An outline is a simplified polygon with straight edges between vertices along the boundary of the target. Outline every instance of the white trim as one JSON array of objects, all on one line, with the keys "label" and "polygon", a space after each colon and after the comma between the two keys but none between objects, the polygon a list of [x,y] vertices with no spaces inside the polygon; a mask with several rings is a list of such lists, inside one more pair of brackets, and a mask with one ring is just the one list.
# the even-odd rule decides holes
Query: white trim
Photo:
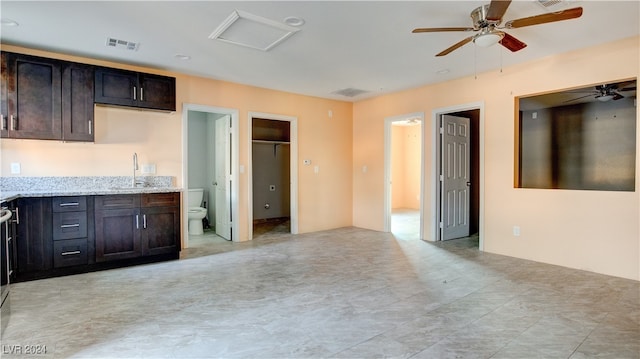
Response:
[{"label": "white trim", "polygon": [[438,157],[439,153],[438,140],[439,133],[438,120],[441,115],[470,110],[479,110],[479,143],[478,147],[479,151],[479,169],[480,173],[479,184],[480,199],[479,210],[479,250],[483,252],[484,248],[485,215],[484,211],[485,195],[485,183],[484,179],[485,175],[485,118],[484,101],[434,109],[432,112],[432,147],[431,151],[432,157],[431,175],[430,175],[432,186],[431,185],[432,197],[431,207],[432,211],[431,222],[431,233],[428,234],[428,240],[433,241],[438,241],[438,222],[437,224],[439,196],[438,189],[439,176],[437,168],[439,161]]},{"label": "white trim", "polygon": [[290,122],[290,201],[291,223],[291,234],[298,234],[299,230],[298,217],[298,145],[297,122],[297,117],[259,112],[249,112],[248,114],[246,127],[248,132],[247,141],[247,170],[248,196],[247,200],[248,204],[248,236],[249,240],[253,240],[253,199],[252,154],[252,120],[255,118]]},{"label": "white trim", "polygon": [[233,241],[240,241],[238,228],[239,216],[239,179],[238,175],[239,167],[239,110],[235,109],[185,103],[183,104],[182,119],[182,186],[184,190],[183,194],[182,219],[183,227],[182,231],[183,241],[183,248],[189,248],[188,223],[188,207],[186,204],[186,192],[188,188],[188,147],[187,143],[188,137],[188,112],[193,111],[229,115],[231,118],[231,128],[232,144],[231,153],[232,161],[231,165],[232,173],[231,177],[232,187],[231,191],[232,221],[231,227]]},{"label": "white trim", "polygon": [[421,121],[421,148],[420,163],[421,163],[420,178],[420,239],[426,238],[424,231],[424,213],[425,193],[424,189],[425,169],[424,162],[425,156],[424,145],[425,139],[424,135],[425,131],[425,115],[423,111],[414,113],[389,117],[385,118],[384,123],[384,202],[383,206],[384,210],[384,232],[390,232],[391,230],[391,166],[391,146],[392,126],[393,122],[398,122],[407,120],[415,117]]}]

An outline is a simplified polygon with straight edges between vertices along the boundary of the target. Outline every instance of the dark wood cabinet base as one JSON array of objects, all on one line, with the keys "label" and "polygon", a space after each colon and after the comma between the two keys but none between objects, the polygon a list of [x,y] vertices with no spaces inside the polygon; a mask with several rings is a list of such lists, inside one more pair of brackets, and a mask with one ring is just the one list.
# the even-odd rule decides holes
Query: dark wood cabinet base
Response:
[{"label": "dark wood cabinet base", "polygon": [[131,266],[141,265],[179,259],[179,252],[152,256],[141,257],[116,261],[103,262],[86,265],[71,266],[59,268],[55,268],[44,271],[24,273],[17,276],[13,281],[14,283],[56,277],[79,274],[99,271],[119,268]]}]

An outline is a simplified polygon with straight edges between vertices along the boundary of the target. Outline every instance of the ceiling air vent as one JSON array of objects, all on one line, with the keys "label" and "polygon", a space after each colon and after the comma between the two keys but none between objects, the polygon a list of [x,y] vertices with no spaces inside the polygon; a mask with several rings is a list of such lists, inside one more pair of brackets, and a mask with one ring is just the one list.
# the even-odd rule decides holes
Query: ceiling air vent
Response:
[{"label": "ceiling air vent", "polygon": [[108,38],[106,44],[107,46],[121,49],[133,51],[137,51],[139,46],[139,43],[132,42],[113,38]]},{"label": "ceiling air vent", "polygon": [[346,88],[344,89],[338,90],[333,92],[333,94],[341,95],[347,97],[355,97],[365,93],[368,93],[369,91],[353,88]]},{"label": "ceiling air vent", "polygon": [[286,24],[261,17],[235,9],[232,14],[225,19],[209,36],[209,39],[214,39],[233,44],[263,51],[268,51],[301,29]]},{"label": "ceiling air vent", "polygon": [[569,7],[573,1],[574,0],[537,0],[536,2],[549,12],[552,12],[561,11]]}]

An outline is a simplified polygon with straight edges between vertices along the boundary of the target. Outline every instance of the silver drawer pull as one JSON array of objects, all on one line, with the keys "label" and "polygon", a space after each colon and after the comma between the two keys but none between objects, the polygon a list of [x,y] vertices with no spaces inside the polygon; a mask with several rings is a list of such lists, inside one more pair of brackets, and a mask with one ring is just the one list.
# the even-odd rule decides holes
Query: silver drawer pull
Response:
[{"label": "silver drawer pull", "polygon": [[79,222],[78,224],[72,224],[62,225],[59,227],[64,228],[69,228],[80,227],[80,226]]},{"label": "silver drawer pull", "polygon": [[66,203],[60,203],[59,205],[60,207],[77,206],[79,205],[79,202],[68,202]]},{"label": "silver drawer pull", "polygon": [[77,250],[76,251],[72,251],[64,252],[61,253],[62,256],[72,255],[76,255],[81,253],[81,251]]}]

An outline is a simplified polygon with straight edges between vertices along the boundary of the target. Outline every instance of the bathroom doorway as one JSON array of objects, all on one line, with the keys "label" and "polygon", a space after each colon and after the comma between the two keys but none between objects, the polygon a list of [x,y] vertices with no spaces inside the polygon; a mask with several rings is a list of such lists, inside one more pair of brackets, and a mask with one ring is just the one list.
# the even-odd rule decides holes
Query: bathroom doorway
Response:
[{"label": "bathroom doorway", "polygon": [[[222,241],[238,241],[237,230],[238,206],[237,202],[238,194],[237,178],[238,168],[238,130],[238,110],[185,104],[183,114],[183,186],[185,190],[183,194],[183,249],[196,246],[200,247]],[[189,234],[189,189],[204,189],[204,194],[200,206],[206,208],[206,217],[202,220],[203,234]]]},{"label": "bathroom doorway", "polygon": [[297,119],[292,117],[268,114],[250,113],[249,119],[250,141],[249,175],[250,203],[250,240],[272,233],[297,233]]}]

